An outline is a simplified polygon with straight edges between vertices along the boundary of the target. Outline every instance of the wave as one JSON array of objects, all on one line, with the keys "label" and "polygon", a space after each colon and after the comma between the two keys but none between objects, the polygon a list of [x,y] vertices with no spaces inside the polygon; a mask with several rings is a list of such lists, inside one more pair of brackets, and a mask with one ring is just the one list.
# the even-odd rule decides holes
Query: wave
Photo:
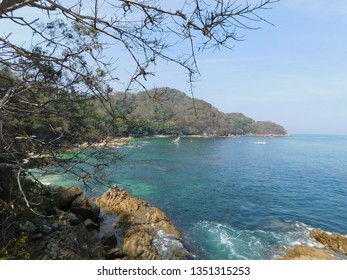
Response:
[{"label": "wave", "polygon": [[189,233],[189,240],[195,240],[200,246],[200,252],[195,253],[202,259],[223,259],[246,260],[269,259],[275,259],[281,257],[286,249],[298,245],[302,245],[314,247],[320,247],[322,246],[309,236],[310,232],[310,227],[300,222],[285,222],[277,220],[273,220],[260,228],[254,229],[238,229],[228,224],[209,221],[202,221],[193,225]]}]

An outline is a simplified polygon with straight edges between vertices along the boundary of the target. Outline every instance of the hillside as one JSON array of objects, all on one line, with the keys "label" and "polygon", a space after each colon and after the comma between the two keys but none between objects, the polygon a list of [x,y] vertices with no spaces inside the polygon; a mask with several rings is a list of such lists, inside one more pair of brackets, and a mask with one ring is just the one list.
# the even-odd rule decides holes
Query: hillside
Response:
[{"label": "hillside", "polygon": [[[230,113],[226,114],[221,112],[210,104],[200,99],[193,99],[185,94],[177,90],[168,88],[161,88],[151,90],[147,92],[141,92],[124,95],[124,93],[118,93],[113,96],[113,106],[119,112],[124,112],[120,115],[117,125],[120,134],[145,135],[164,134],[195,135],[225,136],[230,135],[287,135],[286,131],[282,126],[268,121],[264,122],[258,122],[240,113]],[[122,117],[126,114],[126,118]]]}]

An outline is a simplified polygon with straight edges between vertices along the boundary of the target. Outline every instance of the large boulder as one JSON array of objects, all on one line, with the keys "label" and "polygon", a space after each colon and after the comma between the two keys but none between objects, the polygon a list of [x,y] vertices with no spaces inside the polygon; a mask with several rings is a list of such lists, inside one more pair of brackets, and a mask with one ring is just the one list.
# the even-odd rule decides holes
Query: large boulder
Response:
[{"label": "large boulder", "polygon": [[321,230],[313,229],[309,236],[319,242],[316,247],[299,246],[286,250],[284,256],[280,259],[289,260],[323,260],[342,259],[346,259],[347,251],[347,237],[338,233],[331,234]]},{"label": "large boulder", "polygon": [[75,199],[83,194],[83,190],[79,187],[59,187],[55,189],[57,193],[57,205],[58,209],[64,210],[64,211],[68,210],[72,203]]},{"label": "large boulder", "polygon": [[314,229],[313,231],[312,229],[310,236],[312,237],[325,246],[325,247],[342,254],[347,255],[347,237],[340,234],[339,233],[329,234],[327,232],[320,230]]},{"label": "large boulder", "polygon": [[[117,218],[113,225],[118,228],[122,241],[122,250],[126,255],[128,259],[143,259],[147,260],[154,259],[184,259],[190,255],[184,248],[182,244],[180,234],[174,226],[160,209],[153,207],[143,200],[128,195],[125,191],[114,186],[108,190],[99,198],[94,200],[100,207],[102,212],[112,214],[117,214]],[[158,241],[160,239],[163,241],[168,240],[173,241],[169,243]]]},{"label": "large boulder", "polygon": [[86,197],[80,196],[73,200],[70,207],[70,211],[75,214],[79,216],[84,221],[90,218],[93,222],[97,222],[98,219],[100,214],[100,207],[94,203],[90,202],[89,201]]}]

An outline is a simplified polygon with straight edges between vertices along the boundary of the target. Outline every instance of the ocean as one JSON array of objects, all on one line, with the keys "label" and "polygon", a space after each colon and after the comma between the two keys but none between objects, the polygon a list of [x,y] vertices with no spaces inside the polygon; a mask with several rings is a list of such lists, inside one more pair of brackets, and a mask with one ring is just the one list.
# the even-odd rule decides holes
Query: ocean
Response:
[{"label": "ocean", "polygon": [[[132,141],[132,147],[124,147],[116,149],[125,156],[122,162],[111,163],[106,173],[111,180],[131,194],[145,200],[164,211],[169,218],[182,234],[184,243],[195,259],[237,259],[242,260],[271,259],[280,257],[286,248],[298,245],[319,246],[309,236],[310,229],[317,228],[332,232],[347,233],[347,136],[315,135],[295,135],[288,137],[181,138],[179,143],[173,143],[171,138],[149,139]],[[41,181],[64,185],[77,185],[71,178],[64,177],[45,176]],[[104,189],[96,187],[93,191],[95,195],[102,193]]]}]

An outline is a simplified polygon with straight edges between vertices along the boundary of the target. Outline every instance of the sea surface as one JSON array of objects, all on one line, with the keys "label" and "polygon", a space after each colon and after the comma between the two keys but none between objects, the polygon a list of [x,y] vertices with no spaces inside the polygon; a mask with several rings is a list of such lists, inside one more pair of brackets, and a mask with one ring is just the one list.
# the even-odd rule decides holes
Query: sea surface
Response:
[{"label": "sea surface", "polygon": [[[181,138],[178,144],[173,143],[171,139],[150,139],[133,141],[133,147],[124,147],[116,149],[125,156],[124,161],[111,163],[107,173],[109,178],[131,194],[143,198],[155,206],[163,210],[183,235],[184,244],[193,254],[194,259],[270,259],[280,257],[286,248],[298,245],[319,246],[316,242],[309,237],[309,229],[318,228],[331,232],[347,233],[347,136],[307,135],[295,135],[288,137],[194,138]],[[64,177],[44,176],[42,181],[65,185],[77,184],[70,178]],[[96,195],[102,193],[105,189],[96,186],[94,190]]]}]

